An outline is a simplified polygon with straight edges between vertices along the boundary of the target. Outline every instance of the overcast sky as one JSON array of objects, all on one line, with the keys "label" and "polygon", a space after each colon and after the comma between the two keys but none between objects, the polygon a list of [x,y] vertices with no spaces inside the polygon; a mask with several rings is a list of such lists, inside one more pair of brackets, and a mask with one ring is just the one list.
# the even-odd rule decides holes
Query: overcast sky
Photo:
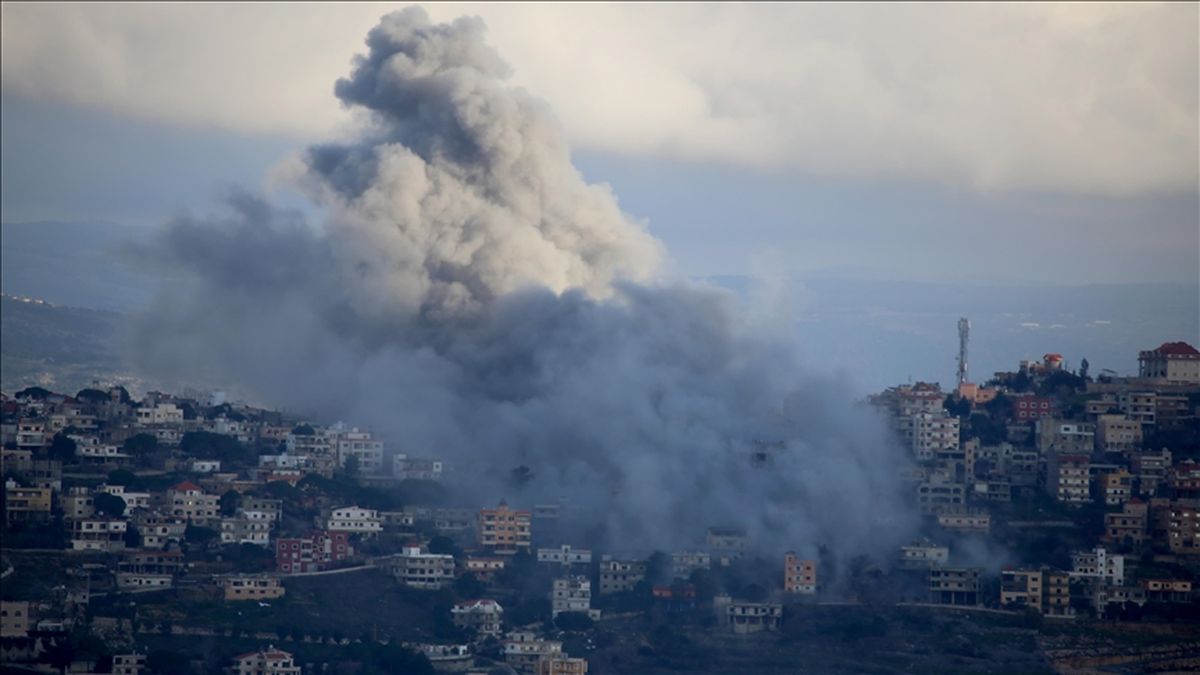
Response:
[{"label": "overcast sky", "polygon": [[[475,13],[485,19],[491,41],[512,68],[511,80],[548,101],[571,140],[577,163],[590,180],[611,183],[625,209],[665,242],[675,268],[685,274],[788,273],[895,279],[1012,282],[1197,281],[1200,238],[1198,183],[1198,17],[1196,4],[726,4],[430,5],[434,20]],[[5,222],[50,219],[158,223],[182,209],[204,212],[229,184],[277,190],[275,166],[305,144],[344,135],[357,124],[332,96],[333,81],[347,74],[369,28],[396,5],[174,4],[3,4],[2,217]]]}]

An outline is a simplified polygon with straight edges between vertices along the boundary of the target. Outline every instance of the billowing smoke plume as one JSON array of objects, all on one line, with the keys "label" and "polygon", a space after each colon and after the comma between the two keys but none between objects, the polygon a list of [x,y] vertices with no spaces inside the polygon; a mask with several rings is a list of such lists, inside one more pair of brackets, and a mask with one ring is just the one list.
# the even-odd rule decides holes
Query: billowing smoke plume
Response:
[{"label": "billowing smoke plume", "polygon": [[[448,458],[477,480],[480,505],[501,496],[525,506],[564,498],[590,515],[617,547],[666,549],[694,545],[709,524],[744,526],[765,550],[810,550],[823,543],[848,556],[903,538],[906,521],[895,473],[898,457],[878,420],[854,408],[842,386],[805,375],[786,340],[749,327],[730,296],[714,289],[653,281],[661,251],[657,242],[621,212],[607,187],[587,184],[571,163],[560,129],[544,104],[503,81],[508,69],[483,39],[484,25],[476,18],[434,26],[420,9],[411,8],[385,17],[367,38],[368,52],[335,90],[344,104],[371,112],[372,129],[355,143],[312,147],[304,156],[301,183],[327,216],[319,229],[247,195],[233,198],[231,217],[219,222],[182,219],[172,224],[159,256],[191,273],[189,285],[174,288],[142,322],[137,349],[156,374],[217,377],[239,382],[267,402],[311,410],[387,432],[398,452]],[[527,466],[533,477],[517,488],[508,480],[514,467]]]}]

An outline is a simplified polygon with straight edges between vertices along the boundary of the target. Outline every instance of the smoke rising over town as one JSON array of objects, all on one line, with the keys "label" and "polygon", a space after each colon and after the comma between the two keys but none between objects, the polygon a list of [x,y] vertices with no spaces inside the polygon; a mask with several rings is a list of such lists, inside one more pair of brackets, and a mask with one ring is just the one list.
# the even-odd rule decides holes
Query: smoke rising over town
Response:
[{"label": "smoke rising over town", "polygon": [[[367,37],[367,52],[334,90],[344,105],[367,112],[372,122],[356,141],[310,147],[298,162],[297,182],[324,214],[317,225],[248,194],[234,195],[225,219],[179,218],[153,253],[186,273],[139,322],[134,346],[146,370],[167,377],[206,377],[241,382],[266,402],[330,411],[349,422],[384,430],[395,451],[446,457],[463,471],[479,475],[479,495],[525,506],[564,498],[597,522],[611,542],[633,548],[688,546],[710,525],[734,525],[804,552],[825,544],[844,557],[894,546],[911,532],[896,468],[903,459],[881,422],[855,406],[839,383],[807,375],[787,337],[749,322],[728,293],[656,279],[663,253],[660,244],[622,210],[607,186],[587,184],[573,164],[553,114],[534,96],[504,83],[509,69],[485,41],[485,27],[478,18],[433,25],[421,9],[411,8],[384,17]],[[522,481],[511,480],[517,467],[527,467]]]}]

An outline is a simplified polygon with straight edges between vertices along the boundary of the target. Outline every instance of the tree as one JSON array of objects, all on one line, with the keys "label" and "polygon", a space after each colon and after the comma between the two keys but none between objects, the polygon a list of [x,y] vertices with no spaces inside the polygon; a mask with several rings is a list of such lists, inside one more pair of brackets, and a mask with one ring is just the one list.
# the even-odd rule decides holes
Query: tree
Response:
[{"label": "tree", "polygon": [[79,391],[75,396],[76,399],[89,403],[105,403],[109,401],[110,397],[108,393],[98,389],[90,388],[86,388]]},{"label": "tree", "polygon": [[1086,358],[1083,358],[1081,361],[1078,374],[1080,378],[1086,381],[1088,380],[1088,373],[1090,364]]},{"label": "tree", "polygon": [[201,526],[188,525],[185,530],[185,540],[190,543],[204,545],[220,537],[218,532],[210,528]]},{"label": "tree", "polygon": [[185,433],[180,442],[180,449],[185,455],[200,459],[219,460],[225,462],[235,462],[244,458],[247,454],[246,448],[232,436],[202,431],[193,431]]},{"label": "tree", "polygon": [[123,538],[126,548],[134,549],[142,547],[143,539],[139,531],[134,524],[130,523],[127,526],[126,531]]},{"label": "tree", "polygon": [[360,472],[360,461],[358,457],[354,455],[350,455],[346,457],[343,466],[344,475],[351,477],[357,476]]},{"label": "tree", "polygon": [[157,436],[146,433],[140,433],[127,438],[122,445],[122,451],[134,457],[141,457],[152,453],[156,451],[158,446]]},{"label": "tree", "polygon": [[594,622],[587,613],[581,612],[563,612],[553,619],[555,626],[561,630],[568,631],[585,631],[590,630],[594,627]]},{"label": "tree", "polygon": [[124,499],[116,495],[105,493],[99,493],[94,498],[93,502],[96,513],[109,517],[118,518],[123,516],[127,505]]},{"label": "tree", "polygon": [[58,433],[53,438],[50,449],[50,456],[54,459],[60,460],[65,464],[74,460],[77,449],[77,445],[75,441],[62,433]]},{"label": "tree", "polygon": [[437,535],[430,539],[428,546],[429,552],[433,554],[460,556],[462,552],[452,539],[443,535]]},{"label": "tree", "polygon": [[294,435],[304,435],[308,436],[315,435],[315,429],[310,425],[306,424],[302,424],[293,428],[291,433]]},{"label": "tree", "polygon": [[230,489],[221,496],[219,501],[221,514],[225,517],[231,517],[235,515],[240,505],[241,499],[241,495],[236,490]]},{"label": "tree", "polygon": [[24,399],[43,400],[52,394],[52,392],[41,387],[35,386],[31,386],[15,393],[14,397],[18,399]]},{"label": "tree", "polygon": [[124,469],[118,469],[109,473],[105,483],[110,485],[128,487],[134,485],[137,480],[137,476],[131,471]]},{"label": "tree", "polygon": [[146,667],[152,673],[164,675],[187,672],[189,665],[189,660],[185,655],[172,651],[162,649],[151,651],[148,655],[146,661]]},{"label": "tree", "polygon": [[460,597],[466,599],[482,597],[486,593],[487,589],[486,584],[476,578],[473,573],[467,572],[455,580],[453,587],[456,594]]}]

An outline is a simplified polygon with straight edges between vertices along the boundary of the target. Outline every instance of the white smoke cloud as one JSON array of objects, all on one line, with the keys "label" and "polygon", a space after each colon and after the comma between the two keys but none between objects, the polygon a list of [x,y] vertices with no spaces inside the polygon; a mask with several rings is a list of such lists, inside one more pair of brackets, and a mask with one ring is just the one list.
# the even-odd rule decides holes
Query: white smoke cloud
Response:
[{"label": "white smoke cloud", "polygon": [[[893,6],[796,4],[632,5],[602,4],[436,5],[430,9],[439,20],[468,11],[484,17],[521,83],[545,97],[566,122],[570,139],[577,147],[851,177],[919,179],[986,190],[1074,191],[1124,195],[1195,189],[1198,179],[1198,20],[1196,3],[934,4]],[[2,68],[4,92],[95,105],[140,117],[249,131],[323,136],[351,121],[326,93],[364,33],[388,8],[382,5],[226,6],[8,3],[3,6]]]},{"label": "white smoke cloud", "polygon": [[[473,496],[484,501],[504,495],[519,503],[565,498],[606,529],[612,545],[641,549],[692,545],[708,524],[742,524],[766,550],[828,545],[845,554],[882,550],[905,537],[909,512],[894,472],[903,458],[878,420],[853,406],[843,385],[806,375],[786,338],[743,316],[726,293],[702,287],[657,284],[652,280],[660,254],[658,243],[621,213],[608,189],[586,184],[572,166],[562,134],[542,103],[503,80],[510,71],[484,40],[484,23],[474,18],[434,24],[421,9],[411,8],[386,16],[368,35],[368,51],[335,89],[342,102],[370,112],[371,126],[354,142],[314,146],[302,155],[299,177],[329,218],[319,231],[251,196],[234,196],[230,217],[221,221],[178,219],[153,255],[190,273],[190,283],[173,289],[140,321],[134,351],[156,376],[195,377],[199,371],[242,384],[265,400],[384,428],[409,454],[449,457],[478,482]],[[529,484],[516,488],[504,480],[522,464],[534,472]],[[766,463],[752,461],[753,450],[769,447]]]}]

